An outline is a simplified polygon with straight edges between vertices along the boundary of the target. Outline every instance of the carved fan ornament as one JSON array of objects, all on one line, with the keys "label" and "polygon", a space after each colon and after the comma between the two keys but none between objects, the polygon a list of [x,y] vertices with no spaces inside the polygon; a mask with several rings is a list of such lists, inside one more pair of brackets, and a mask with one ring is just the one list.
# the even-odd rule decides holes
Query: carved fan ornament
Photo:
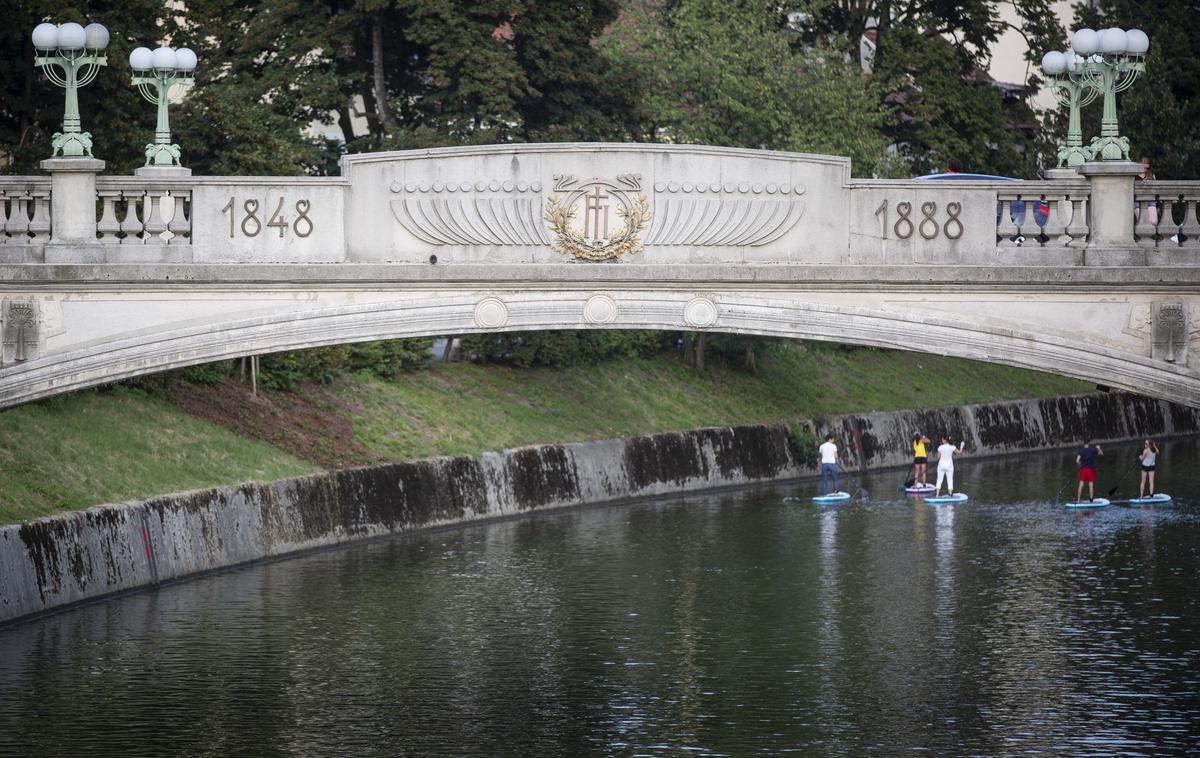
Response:
[{"label": "carved fan ornament", "polygon": [[[572,176],[555,175],[555,190],[564,195],[549,197],[543,217],[553,235],[553,248],[557,251],[585,261],[602,261],[616,259],[623,255],[641,252],[643,248],[641,236],[651,219],[648,200],[640,191],[640,176],[626,174],[616,177],[623,187],[607,180],[595,179],[580,183]],[[623,223],[615,233],[610,233],[608,210],[615,199],[615,214]],[[576,226],[581,205],[584,211],[582,226]]]}]

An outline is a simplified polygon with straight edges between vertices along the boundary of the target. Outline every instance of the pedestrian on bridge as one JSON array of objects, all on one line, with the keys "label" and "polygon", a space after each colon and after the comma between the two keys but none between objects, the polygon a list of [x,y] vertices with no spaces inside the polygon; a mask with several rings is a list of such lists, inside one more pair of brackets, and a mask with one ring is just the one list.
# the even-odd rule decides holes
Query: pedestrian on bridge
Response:
[{"label": "pedestrian on bridge", "polygon": [[839,492],[838,473],[838,447],[833,441],[833,434],[827,434],[824,443],[819,446],[821,479],[821,493],[823,497],[831,491],[827,487],[827,480],[832,477],[833,492]]},{"label": "pedestrian on bridge", "polygon": [[1076,502],[1081,502],[1082,490],[1086,482],[1089,488],[1089,502],[1095,499],[1094,494],[1096,459],[1104,454],[1100,445],[1093,446],[1089,439],[1085,439],[1081,448],[1077,451],[1076,462],[1079,467],[1077,498]]}]

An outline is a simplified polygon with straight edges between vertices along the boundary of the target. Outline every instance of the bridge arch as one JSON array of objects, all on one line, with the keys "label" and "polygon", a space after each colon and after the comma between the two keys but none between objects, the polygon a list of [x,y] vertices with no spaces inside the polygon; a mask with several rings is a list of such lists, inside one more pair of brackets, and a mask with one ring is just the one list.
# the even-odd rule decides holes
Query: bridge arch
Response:
[{"label": "bridge arch", "polygon": [[[234,357],[381,339],[554,329],[622,329],[689,330],[769,336],[908,350],[971,359],[1054,373],[1179,403],[1198,405],[1200,378],[1188,369],[1131,352],[1080,340],[1047,324],[1034,331],[971,303],[935,311],[913,308],[908,302],[881,302],[879,297],[772,290],[679,289],[646,287],[602,290],[571,285],[549,288],[367,293],[355,290],[292,293],[265,309],[262,302],[219,300],[221,313],[136,329],[98,339],[18,364],[0,377],[0,395],[9,405],[142,375]],[[121,320],[121,310],[136,325],[139,301],[115,301],[105,318]]]}]

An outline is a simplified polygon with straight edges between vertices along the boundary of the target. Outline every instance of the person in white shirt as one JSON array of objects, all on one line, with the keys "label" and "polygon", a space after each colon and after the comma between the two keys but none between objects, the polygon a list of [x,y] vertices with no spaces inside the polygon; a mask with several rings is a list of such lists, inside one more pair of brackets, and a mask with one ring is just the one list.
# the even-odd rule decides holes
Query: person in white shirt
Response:
[{"label": "person in white shirt", "polygon": [[934,497],[939,495],[943,480],[947,480],[949,496],[954,494],[954,455],[963,455],[964,440],[957,448],[949,442],[949,438],[943,435],[941,439],[942,443],[937,449],[938,457],[937,478]]},{"label": "person in white shirt", "polygon": [[838,491],[838,448],[833,441],[833,434],[826,436],[826,441],[819,446],[821,479],[821,494],[826,495],[831,491],[827,489],[827,481],[831,476],[834,492]]}]

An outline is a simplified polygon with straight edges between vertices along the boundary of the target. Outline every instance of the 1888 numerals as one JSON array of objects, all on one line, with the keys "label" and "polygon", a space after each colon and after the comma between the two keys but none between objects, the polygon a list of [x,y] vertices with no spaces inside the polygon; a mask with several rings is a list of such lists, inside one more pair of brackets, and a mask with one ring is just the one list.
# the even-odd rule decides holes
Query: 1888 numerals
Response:
[{"label": "1888 numerals", "polygon": [[[951,240],[958,240],[965,230],[959,218],[961,211],[961,204],[957,202],[946,203],[946,221],[940,225],[936,219],[937,203],[932,201],[925,201],[920,208],[923,217],[918,224],[911,219],[912,205],[909,201],[896,203],[896,210],[899,217],[891,227],[891,232],[897,239],[906,240],[912,237],[915,232],[928,241],[934,239],[940,234]],[[881,219],[881,231],[883,239],[888,239],[888,209],[889,201],[885,199],[874,214]]]},{"label": "1888 numerals", "polygon": [[[284,208],[284,198],[280,197],[270,217],[266,219],[265,226],[269,229],[278,229],[279,238],[284,237],[289,228],[297,237],[306,238],[313,233],[313,223],[308,214],[311,208],[310,202],[306,199],[297,200],[294,204],[295,218],[289,222],[288,215]],[[242,217],[239,225],[237,221],[236,198],[231,197],[221,211],[229,214],[229,237],[234,238],[238,229],[245,237],[255,237],[264,231],[264,222],[259,215],[260,205],[258,199],[245,199],[241,205]]]}]

